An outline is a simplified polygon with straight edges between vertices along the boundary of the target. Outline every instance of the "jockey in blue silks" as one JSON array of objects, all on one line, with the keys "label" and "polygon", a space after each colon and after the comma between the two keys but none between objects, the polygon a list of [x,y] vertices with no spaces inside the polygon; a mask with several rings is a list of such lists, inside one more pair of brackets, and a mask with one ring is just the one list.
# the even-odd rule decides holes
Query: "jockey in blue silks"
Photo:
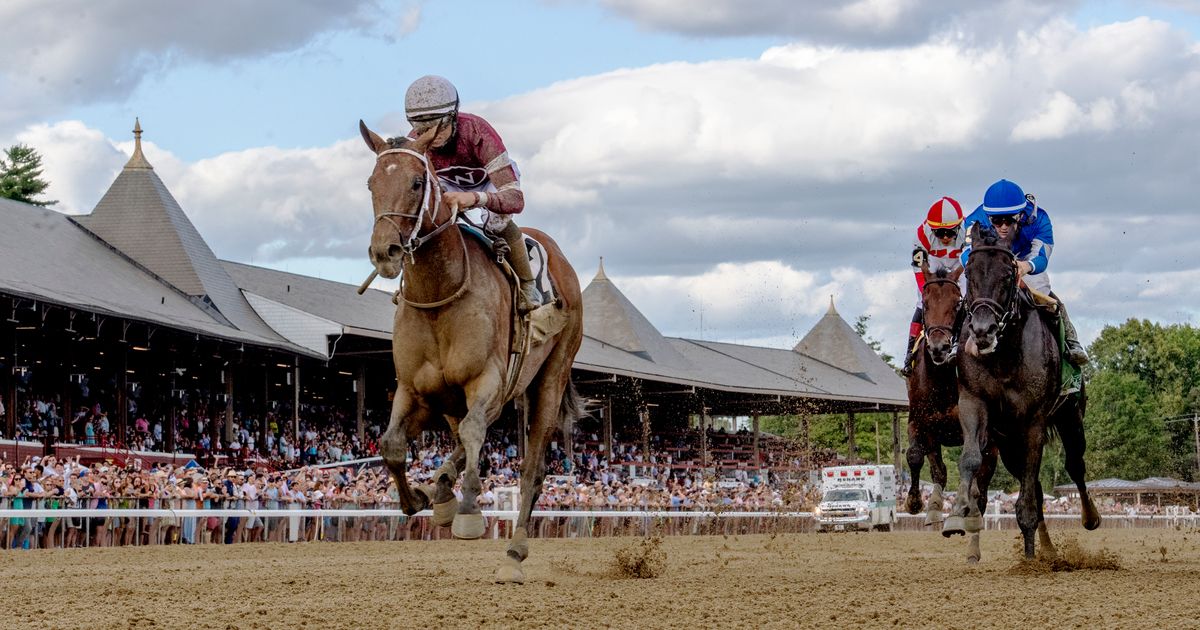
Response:
[{"label": "jockey in blue silks", "polygon": [[973,224],[978,223],[994,228],[1002,240],[1009,241],[1017,260],[1018,276],[1029,288],[1058,300],[1058,311],[1064,322],[1067,360],[1079,368],[1087,363],[1088,357],[1078,339],[1077,333],[1062,302],[1052,291],[1047,270],[1050,256],[1054,245],[1053,228],[1050,217],[1043,208],[1039,208],[1033,195],[1027,195],[1016,183],[1002,179],[991,185],[985,193],[983,203],[964,220],[963,227],[967,239],[961,254],[961,263],[966,266],[971,250],[970,230]]}]

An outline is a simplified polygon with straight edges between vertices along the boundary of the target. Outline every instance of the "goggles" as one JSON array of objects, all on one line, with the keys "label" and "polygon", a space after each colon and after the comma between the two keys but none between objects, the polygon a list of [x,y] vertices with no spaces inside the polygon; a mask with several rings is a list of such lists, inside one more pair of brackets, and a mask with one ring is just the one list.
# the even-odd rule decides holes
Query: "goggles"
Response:
[{"label": "goggles", "polygon": [[944,239],[950,239],[955,238],[958,234],[958,228],[934,228],[932,231],[937,238]]},{"label": "goggles", "polygon": [[1019,216],[1014,214],[1015,215],[997,215],[989,217],[991,224],[996,227],[1002,227],[1016,225],[1018,222]]}]

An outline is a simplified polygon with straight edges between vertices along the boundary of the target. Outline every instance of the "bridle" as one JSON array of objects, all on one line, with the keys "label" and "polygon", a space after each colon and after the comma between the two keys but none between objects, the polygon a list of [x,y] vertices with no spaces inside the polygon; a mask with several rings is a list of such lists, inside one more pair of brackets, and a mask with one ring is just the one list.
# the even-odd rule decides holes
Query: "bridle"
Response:
[{"label": "bridle", "polygon": [[[1014,273],[1012,282],[1007,289],[1004,303],[985,297],[979,297],[972,300],[967,313],[968,322],[980,308],[985,308],[991,312],[997,321],[997,341],[1006,328],[1017,316],[1017,283],[1018,275]],[[994,252],[1003,253],[1010,263],[1015,262],[1016,256],[1008,247],[995,245],[982,245],[971,249],[971,256],[984,252]]]},{"label": "bridle", "polygon": [[[415,250],[455,223],[457,218],[457,209],[452,209],[450,218],[442,224],[435,224],[433,230],[424,235],[419,234],[423,225],[426,214],[433,213],[431,219],[436,222],[436,215],[441,207],[442,192],[428,159],[424,154],[405,148],[391,148],[377,153],[377,161],[387,154],[407,154],[419,160],[423,165],[425,172],[422,200],[419,211],[415,214],[396,212],[384,212],[376,215],[375,222],[386,220],[394,227],[401,241],[393,244],[400,247],[403,254],[409,257],[410,263],[415,264]],[[416,220],[416,226],[406,239],[403,230],[393,217]]]},{"label": "bridle", "polygon": [[[957,334],[954,325],[928,325],[925,319],[927,311],[922,308],[921,319],[922,328],[925,332],[926,339],[930,338],[932,333],[942,331],[949,336],[952,347],[957,344]],[[924,297],[929,286],[940,284],[951,284],[958,290],[958,282],[948,277],[936,277],[926,280],[922,288],[922,300],[923,304],[928,304],[928,300]],[[953,312],[958,313],[962,307],[962,298],[960,297],[956,302]],[[962,317],[956,317],[956,322]]]},{"label": "bridle", "polygon": [[[424,167],[425,175],[421,205],[417,213],[385,212],[376,215],[376,224],[381,220],[387,220],[394,227],[401,242],[392,244],[400,247],[403,255],[408,255],[410,265],[416,266],[415,251],[443,231],[456,224],[459,217],[458,208],[452,208],[448,219],[440,224],[436,224],[436,216],[442,205],[442,191],[426,155],[406,148],[391,148],[377,153],[377,161],[387,154],[406,154],[419,160]],[[406,305],[420,309],[432,309],[448,304],[456,300],[466,292],[470,282],[470,261],[465,242],[462,243],[464,271],[463,281],[457,290],[447,298],[431,302],[413,302],[404,297],[404,276],[393,299],[400,298]],[[406,239],[403,230],[393,217],[416,220],[415,227]],[[419,234],[427,214],[431,214],[431,219],[434,223],[434,228],[425,235]],[[464,239],[460,230],[459,237]]]}]

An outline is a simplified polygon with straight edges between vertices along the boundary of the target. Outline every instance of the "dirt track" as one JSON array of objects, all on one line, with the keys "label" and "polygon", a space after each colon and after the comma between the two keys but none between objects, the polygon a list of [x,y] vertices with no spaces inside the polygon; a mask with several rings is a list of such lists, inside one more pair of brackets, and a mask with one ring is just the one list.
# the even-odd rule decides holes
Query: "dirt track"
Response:
[{"label": "dirt track", "polygon": [[[18,552],[0,552],[0,574],[6,587],[0,610],[6,628],[189,628],[574,626],[663,627],[721,626],[1010,627],[1200,627],[1196,585],[1200,582],[1200,533],[1163,530],[1056,531],[1058,542],[1074,536],[1084,549],[1115,551],[1123,567],[1118,571],[1040,572],[1023,569],[1015,562],[1015,539],[1009,532],[985,532],[983,563],[968,569],[963,559],[965,542],[923,533],[668,538],[663,545],[668,557],[665,576],[649,580],[617,579],[605,572],[616,551],[632,539],[533,540],[527,570],[529,581],[521,587],[491,584],[504,542],[429,542],[219,546]],[[955,593],[971,593],[970,602],[961,602]]]}]

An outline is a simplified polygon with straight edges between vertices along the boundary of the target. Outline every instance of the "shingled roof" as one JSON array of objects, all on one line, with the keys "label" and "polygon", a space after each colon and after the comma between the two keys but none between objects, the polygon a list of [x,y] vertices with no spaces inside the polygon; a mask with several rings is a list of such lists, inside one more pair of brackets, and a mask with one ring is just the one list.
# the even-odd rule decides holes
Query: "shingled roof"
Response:
[{"label": "shingled roof", "polygon": [[584,308],[584,334],[588,337],[659,365],[680,368],[688,367],[688,362],[615,285],[608,279],[601,259],[597,274],[582,293]]},{"label": "shingled roof", "polygon": [[187,296],[219,322],[267,339],[283,341],[256,313],[143,154],[141,146],[141,128],[138,122],[134,128],[135,148],[131,158],[90,215],[75,217],[77,223],[149,272]]},{"label": "shingled roof", "polygon": [[895,374],[840,315],[837,311],[831,297],[829,307],[826,313],[792,350],[874,383],[880,383],[889,378],[896,378]]}]

